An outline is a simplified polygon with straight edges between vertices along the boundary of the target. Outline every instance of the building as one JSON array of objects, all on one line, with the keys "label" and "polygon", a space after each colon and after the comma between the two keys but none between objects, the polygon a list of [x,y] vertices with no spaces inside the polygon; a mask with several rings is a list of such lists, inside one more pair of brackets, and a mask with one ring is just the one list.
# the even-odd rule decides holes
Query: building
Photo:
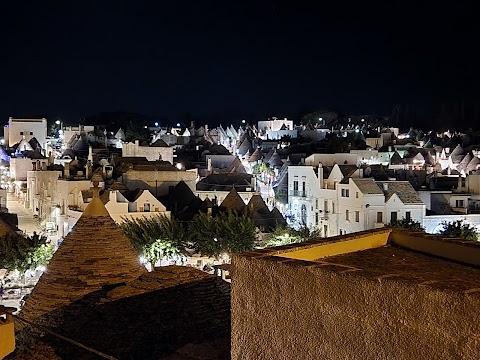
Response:
[{"label": "building", "polygon": [[160,139],[151,144],[145,143],[140,144],[139,140],[135,140],[135,142],[124,143],[122,149],[122,157],[146,157],[148,161],[156,161],[160,160],[168,162],[173,165],[173,147],[166,144],[163,140]]},{"label": "building", "polygon": [[170,218],[170,212],[166,210],[166,208],[149,190],[137,189],[132,191],[117,189],[110,187],[101,196],[102,201],[113,220],[118,224],[122,222],[126,219],[151,218],[159,216],[165,216]]},{"label": "building", "polygon": [[133,161],[124,161],[115,171],[121,174],[117,181],[124,183],[130,189],[134,189],[138,188],[148,190],[157,197],[167,195],[170,187],[177,185],[180,181],[184,181],[188,185],[193,192],[195,190],[198,174],[197,169],[185,170],[181,170],[166,161],[157,161],[137,162]]},{"label": "building", "polygon": [[317,227],[324,237],[333,236],[381,227],[393,221],[404,219],[411,219],[423,224],[425,212],[425,205],[408,181],[376,181],[372,178],[363,178],[363,170],[353,166],[336,164],[332,167],[294,166],[288,166],[288,202],[287,219],[295,226],[305,225],[310,228]]},{"label": "building", "polygon": [[[99,189],[95,183],[92,200],[77,223],[56,252],[20,313],[21,318],[27,320],[28,325],[18,319],[15,324],[17,347],[10,359],[36,358],[53,359],[91,359],[99,356],[122,359],[130,358],[147,359],[182,358],[188,357],[221,360],[228,358],[230,350],[230,304],[229,285],[219,278],[190,267],[168,266],[147,273],[129,240],[109,215],[98,194]],[[42,326],[52,331],[42,334]],[[69,342],[65,338],[73,340]]]},{"label": "building", "polygon": [[39,119],[19,119],[10,117],[8,124],[4,128],[4,135],[5,143],[9,147],[13,147],[14,145],[19,143],[23,140],[29,141],[33,138],[35,138],[43,149],[47,148],[46,147],[47,131],[47,121],[45,118]]},{"label": "building", "polygon": [[231,294],[232,322],[232,359],[328,359],[477,359],[480,352],[480,342],[477,335],[480,331],[479,297],[480,279],[480,243],[468,243],[405,230],[384,228],[298,244],[260,250],[234,255],[232,262],[233,281]]},{"label": "building", "polygon": [[275,117],[272,118],[267,120],[258,121],[258,130],[261,132],[273,131],[286,130],[293,130],[293,120],[289,120],[286,118],[282,119],[278,119]]}]

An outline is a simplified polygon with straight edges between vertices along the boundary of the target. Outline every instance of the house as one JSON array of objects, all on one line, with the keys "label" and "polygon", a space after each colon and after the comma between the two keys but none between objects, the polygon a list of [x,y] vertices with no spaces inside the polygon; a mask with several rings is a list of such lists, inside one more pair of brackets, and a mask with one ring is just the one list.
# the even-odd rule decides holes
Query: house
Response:
[{"label": "house", "polygon": [[324,167],[321,163],[317,168],[310,166],[288,166],[288,202],[287,219],[295,226],[305,225],[310,228],[316,227],[321,233],[325,237],[376,228],[395,220],[410,219],[423,223],[425,208],[424,204],[408,181],[376,181],[372,178],[364,178],[363,169],[353,166],[336,164],[332,167]]},{"label": "house", "polygon": [[107,188],[100,197],[110,215],[115,222],[120,223],[126,219],[151,218],[159,216],[165,216],[170,218],[170,212],[166,210],[166,207],[157,199],[153,195],[149,190],[137,189],[133,191],[117,189]]},{"label": "house", "polygon": [[420,359],[477,359],[480,352],[480,343],[476,337],[480,331],[479,298],[480,278],[480,244],[438,237],[400,229],[384,228],[339,236],[329,239],[317,239],[303,243],[264,249],[233,255],[231,273],[233,277],[231,293],[232,343],[231,358],[235,360],[246,359],[266,360],[275,359],[397,359],[401,360]]},{"label": "house", "polygon": [[4,128],[4,135],[5,143],[9,147],[13,147],[14,145],[19,143],[23,140],[29,141],[33,138],[35,138],[43,149],[47,148],[46,147],[47,131],[47,121],[45,118],[37,119],[23,119],[10,117],[8,124]]},{"label": "house", "polygon": [[115,167],[114,172],[118,176],[117,181],[123,183],[130,189],[134,189],[138,188],[148,190],[157,197],[163,196],[167,195],[171,186],[177,185],[180,181],[184,181],[190,188],[193,192],[195,190],[198,174],[197,169],[186,170],[177,168],[167,161],[144,161],[140,158],[137,162],[134,158],[117,158],[115,161]]},{"label": "house", "polygon": [[[198,358],[207,354],[209,359],[220,360],[229,356],[230,304],[229,285],[219,278],[192,268],[176,266],[155,269],[148,274],[129,240],[109,215],[99,196],[99,189],[95,185],[92,199],[79,220],[58,249],[19,314],[27,323],[16,320],[16,351],[9,356],[13,359],[39,358],[52,359],[83,359],[97,357],[99,353],[120,359],[125,358],[158,359],[174,356],[178,358],[187,353]],[[38,332],[48,326],[49,333]],[[65,337],[76,341],[64,342]],[[156,329],[153,334],[145,328]]]}]

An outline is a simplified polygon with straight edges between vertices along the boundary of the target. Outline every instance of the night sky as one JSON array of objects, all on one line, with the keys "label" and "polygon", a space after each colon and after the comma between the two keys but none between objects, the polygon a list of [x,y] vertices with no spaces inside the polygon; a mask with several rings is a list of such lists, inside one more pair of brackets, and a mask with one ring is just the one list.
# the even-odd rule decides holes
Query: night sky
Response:
[{"label": "night sky", "polygon": [[150,115],[155,118],[181,122],[187,112],[198,118],[229,121],[241,117],[254,121],[266,116],[298,116],[305,112],[328,108],[345,113],[390,115],[395,104],[412,104],[418,111],[417,118],[431,115],[431,109],[439,104],[463,101],[477,103],[479,92],[479,31],[472,1],[449,1],[449,6],[437,1],[330,2],[274,1],[112,1],[90,0],[78,1],[2,1],[0,5],[1,54],[0,61],[0,116],[5,124],[9,117],[59,117],[74,124],[79,118],[103,111],[127,111]]}]

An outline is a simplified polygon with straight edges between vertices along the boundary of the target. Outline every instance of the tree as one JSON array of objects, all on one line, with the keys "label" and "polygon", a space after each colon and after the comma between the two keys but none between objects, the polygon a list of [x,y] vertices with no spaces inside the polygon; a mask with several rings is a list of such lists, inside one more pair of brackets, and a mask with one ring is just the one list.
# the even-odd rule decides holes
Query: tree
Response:
[{"label": "tree", "polygon": [[295,229],[287,225],[277,225],[274,229],[268,236],[262,245],[266,247],[270,247],[286,245],[295,243],[299,243],[311,240],[320,237],[320,231],[317,229],[311,230],[305,225],[301,226],[299,229]]},{"label": "tree", "polygon": [[165,256],[169,257],[186,254],[186,249],[188,245],[188,239],[184,228],[180,222],[174,218],[171,219],[163,215],[152,218],[124,219],[124,221],[120,226],[132,243],[138,254],[143,256],[153,265]]},{"label": "tree", "polygon": [[23,273],[27,270],[32,270],[41,265],[47,265],[53,255],[54,249],[53,245],[47,244],[47,238],[34,233],[30,238],[16,233],[10,233],[0,238],[0,268],[5,268],[9,270],[17,270]]},{"label": "tree", "polygon": [[229,211],[219,213],[216,217],[203,213],[197,214],[190,223],[188,228],[192,245],[196,253],[211,257],[218,257],[221,253],[226,253],[230,254],[250,250],[253,248],[256,238],[255,226],[252,220],[242,215],[237,214],[236,212]]},{"label": "tree", "polygon": [[461,238],[465,240],[471,240],[478,241],[478,236],[479,234],[475,227],[469,224],[463,222],[463,220],[458,220],[451,222],[444,221],[440,224],[442,224],[443,228],[439,233],[443,236],[450,237]]},{"label": "tree", "polygon": [[400,220],[392,220],[387,226],[395,227],[421,231],[425,231],[421,223],[412,219],[407,219],[403,218]]}]

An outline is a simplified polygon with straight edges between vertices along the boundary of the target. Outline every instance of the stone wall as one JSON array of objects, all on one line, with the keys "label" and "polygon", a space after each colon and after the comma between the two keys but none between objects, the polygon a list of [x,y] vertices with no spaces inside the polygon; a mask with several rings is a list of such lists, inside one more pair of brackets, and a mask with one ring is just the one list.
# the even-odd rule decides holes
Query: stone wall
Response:
[{"label": "stone wall", "polygon": [[366,278],[345,269],[339,270],[328,266],[297,260],[281,259],[256,252],[234,256],[233,262],[231,302],[232,316],[232,359],[386,359],[477,359],[480,352],[480,317],[478,311],[480,300],[479,294],[438,290],[422,285],[413,286],[407,279],[401,279],[392,275],[376,279]]},{"label": "stone wall", "polygon": [[123,144],[122,153],[122,157],[146,157],[148,161],[155,161],[159,160],[167,161],[173,164],[173,147],[161,147],[139,146],[138,141],[135,143],[129,143]]},{"label": "stone wall", "polygon": [[195,170],[181,171],[153,171],[129,170],[123,174],[122,182],[130,189],[134,189],[138,188],[148,190],[155,196],[163,196],[168,194],[169,187],[177,185],[180,181],[184,181],[189,186],[192,191],[196,190],[197,171]]}]

